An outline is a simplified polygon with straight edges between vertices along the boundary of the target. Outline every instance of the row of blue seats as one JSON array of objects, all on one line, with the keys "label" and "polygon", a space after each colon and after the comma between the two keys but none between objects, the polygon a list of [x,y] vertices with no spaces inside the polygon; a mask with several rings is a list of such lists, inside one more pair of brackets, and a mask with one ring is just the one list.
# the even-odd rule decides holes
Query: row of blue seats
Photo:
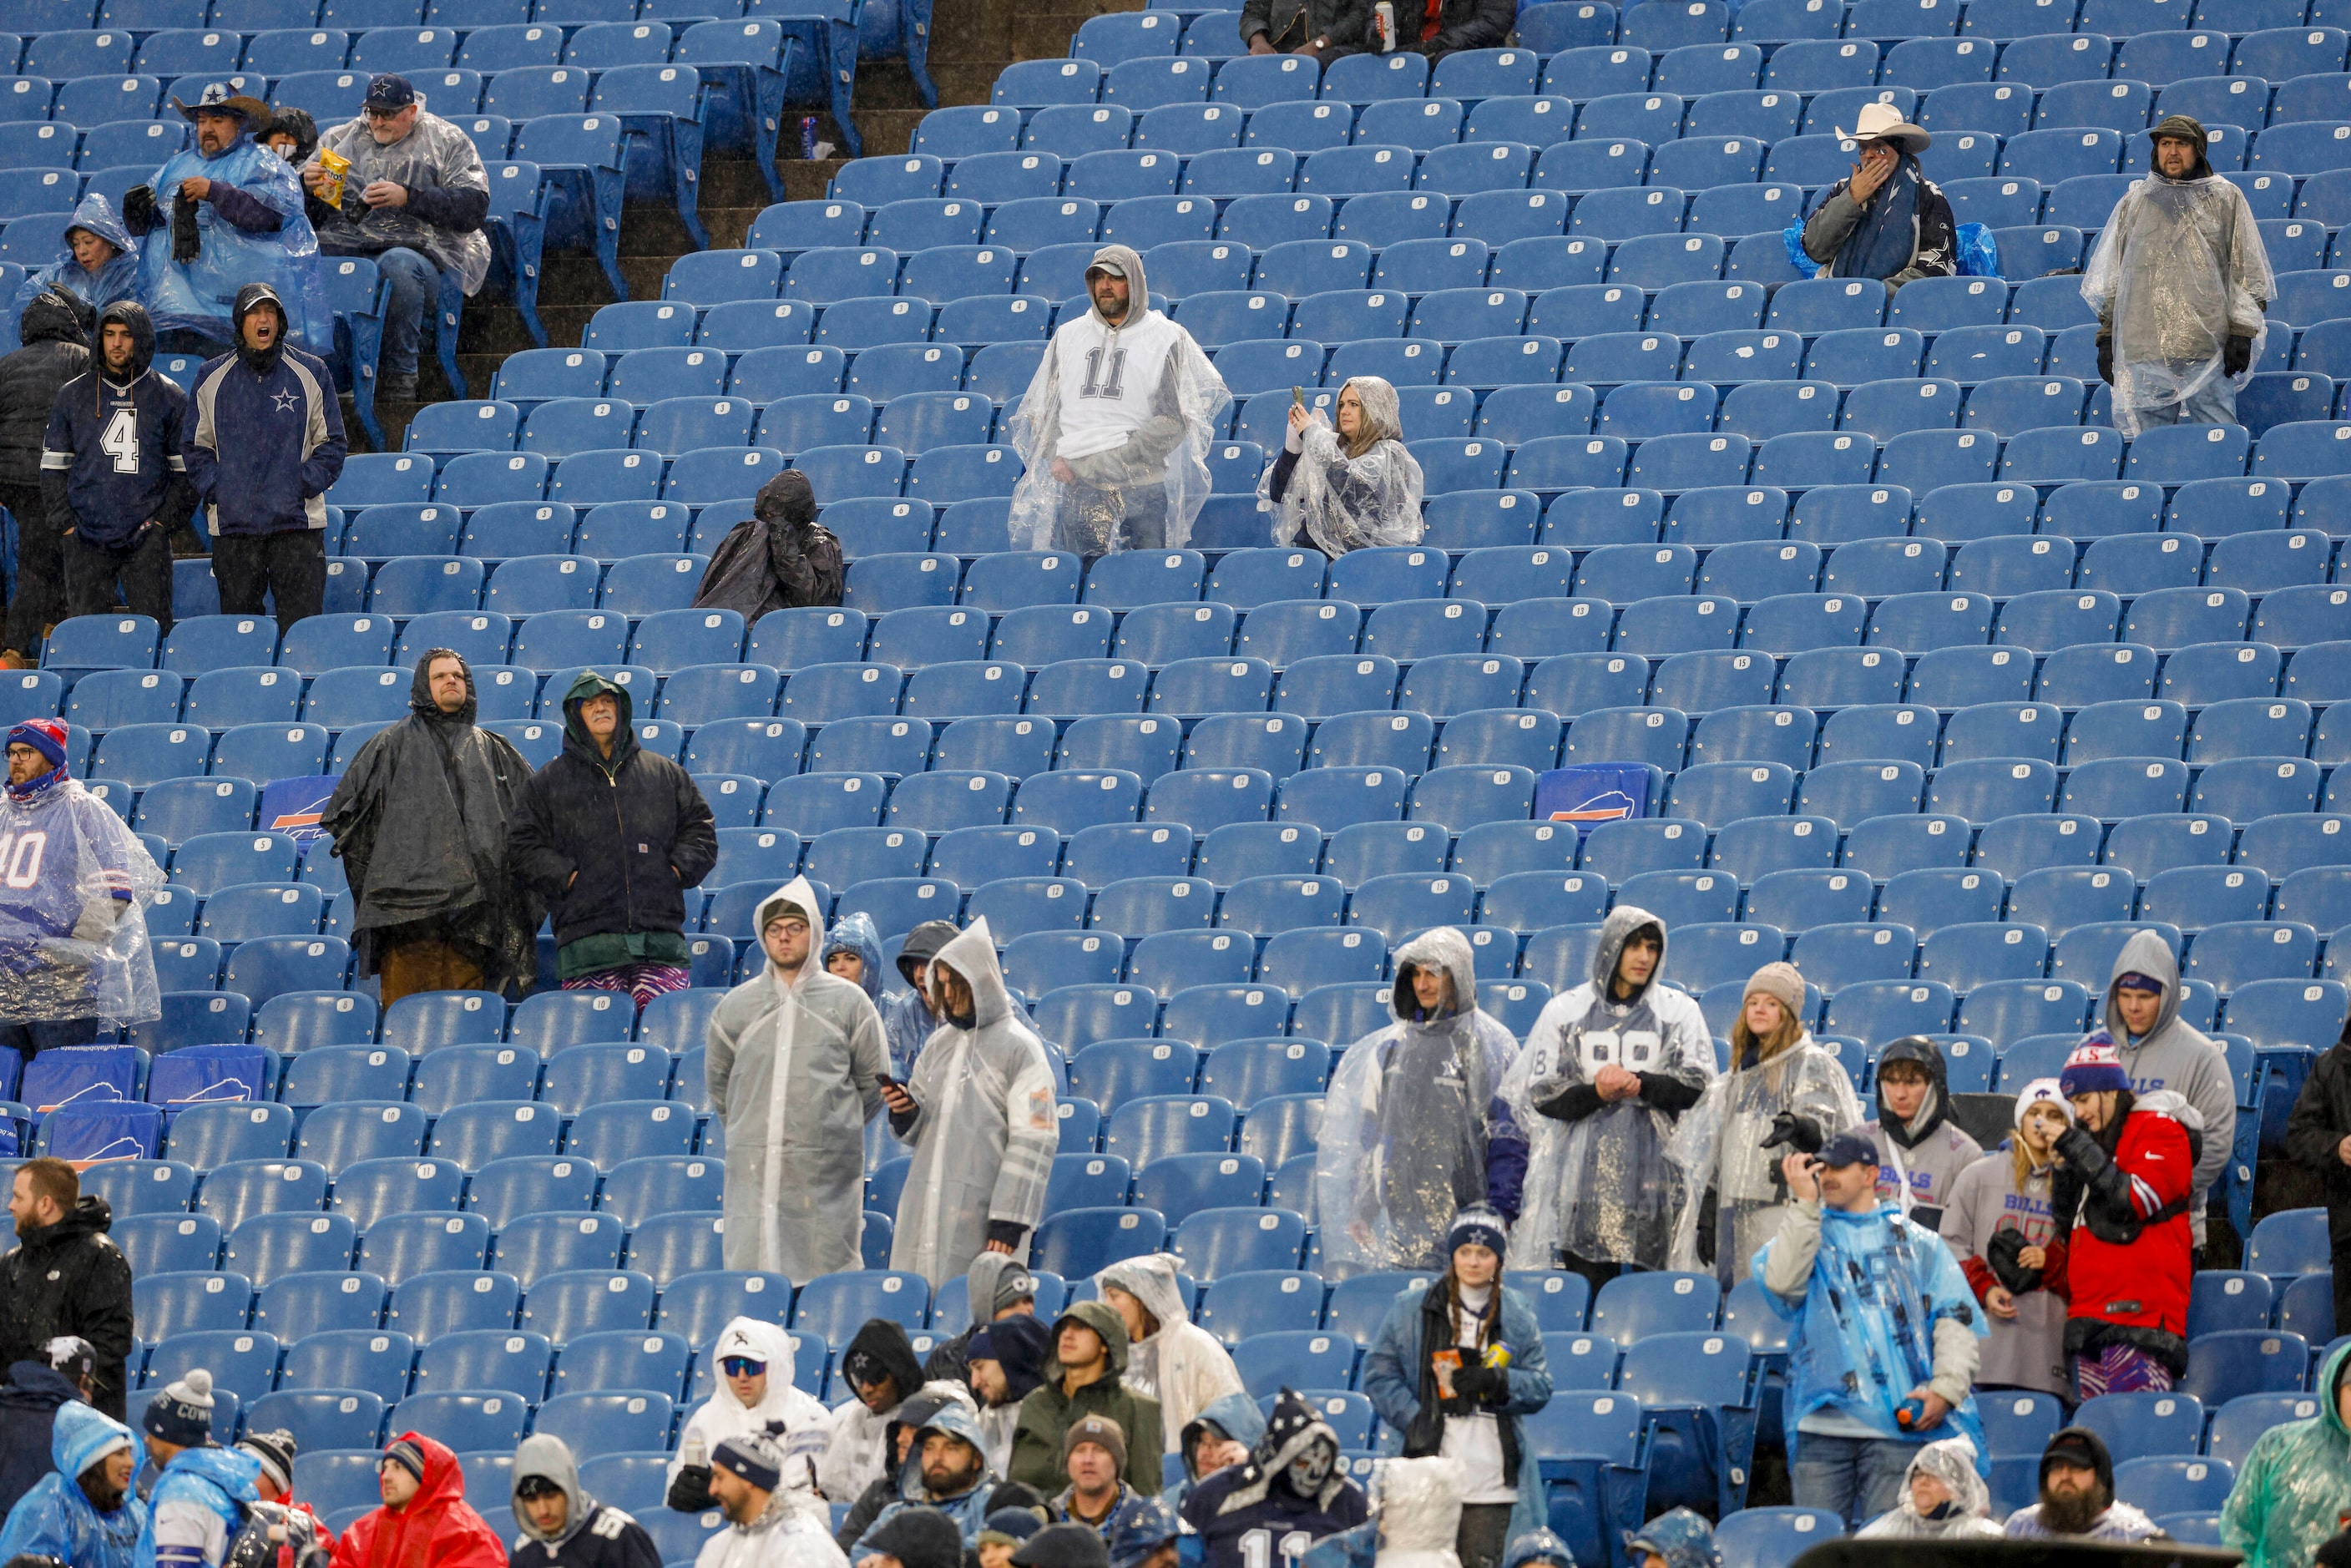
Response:
[{"label": "row of blue seats", "polygon": [[[455,0],[434,0],[432,15],[425,12],[425,0],[337,0],[323,7],[314,0],[102,0],[93,6],[79,0],[26,0],[16,14],[16,29],[27,35],[96,27],[134,30],[141,34],[165,28],[211,26],[246,33],[322,25],[357,33],[381,27],[413,28],[421,24],[462,27],[522,24],[532,20],[569,26],[636,20],[641,11],[637,0],[541,0],[535,18],[532,0],[499,0],[461,5]],[[643,8],[647,19],[687,19],[743,15],[742,0],[653,0]]]}]

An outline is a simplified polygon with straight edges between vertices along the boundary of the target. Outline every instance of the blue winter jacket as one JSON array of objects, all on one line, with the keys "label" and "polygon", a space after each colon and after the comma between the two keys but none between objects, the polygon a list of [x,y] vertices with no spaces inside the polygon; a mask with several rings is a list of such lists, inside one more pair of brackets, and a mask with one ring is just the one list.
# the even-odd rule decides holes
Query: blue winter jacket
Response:
[{"label": "blue winter jacket", "polygon": [[[1548,1517],[1540,1469],[1531,1444],[1524,1440],[1520,1418],[1542,1409],[1552,1397],[1552,1385],[1535,1312],[1524,1293],[1498,1282],[1499,1322],[1492,1343],[1508,1348],[1509,1400],[1493,1413],[1505,1429],[1505,1448],[1517,1448],[1517,1496],[1510,1523],[1510,1539],[1543,1527]],[[1420,1414],[1426,1362],[1423,1308],[1432,1282],[1407,1286],[1395,1299],[1363,1364],[1358,1384],[1382,1419],[1384,1452],[1402,1452],[1403,1436]]]},{"label": "blue winter jacket", "polygon": [[145,1536],[150,1508],[132,1493],[112,1513],[99,1513],[79,1486],[78,1478],[114,1445],[132,1443],[130,1428],[78,1400],[59,1406],[53,1423],[51,1452],[56,1469],[43,1478],[16,1504],[0,1531],[0,1563],[23,1554],[54,1557],[74,1568],[133,1568],[134,1552]]},{"label": "blue winter jacket", "polygon": [[214,536],[250,537],[327,527],[326,492],[340,474],[347,452],[345,431],[330,372],[321,361],[288,343],[265,373],[256,373],[235,351],[209,361],[199,370],[189,401],[184,454],[187,471]]},{"label": "blue winter jacket", "polygon": [[899,1512],[910,1508],[928,1507],[945,1513],[957,1524],[967,1552],[976,1552],[978,1535],[987,1516],[989,1500],[999,1480],[983,1468],[987,1445],[975,1416],[959,1404],[949,1403],[928,1419],[915,1436],[915,1448],[909,1460],[909,1476],[919,1477],[920,1445],[925,1431],[936,1430],[960,1438],[984,1458],[982,1473],[973,1487],[958,1497],[933,1501],[921,1490],[918,1479],[904,1497],[883,1507],[850,1554],[852,1563],[862,1562],[876,1549],[871,1544],[874,1532]]},{"label": "blue winter jacket", "polygon": [[149,1518],[139,1538],[131,1568],[221,1568],[228,1543],[234,1541],[249,1506],[257,1501],[258,1460],[239,1449],[207,1447],[182,1450],[166,1465],[149,1499]]},{"label": "blue winter jacket", "polygon": [[1194,1458],[1202,1425],[1212,1425],[1227,1437],[1254,1450],[1265,1431],[1268,1420],[1255,1400],[1243,1392],[1227,1393],[1209,1402],[1181,1432],[1179,1450],[1186,1478],[1163,1490],[1159,1499],[1171,1510],[1179,1513],[1184,1500],[1199,1479]]},{"label": "blue winter jacket", "polygon": [[[120,300],[137,299],[141,263],[138,247],[107,195],[94,191],[81,198],[69,221],[59,229],[59,251],[56,260],[31,272],[16,295],[19,309],[53,282],[86,303],[93,314]],[[89,231],[115,247],[117,253],[93,277],[73,256],[68,236],[74,228]]]}]

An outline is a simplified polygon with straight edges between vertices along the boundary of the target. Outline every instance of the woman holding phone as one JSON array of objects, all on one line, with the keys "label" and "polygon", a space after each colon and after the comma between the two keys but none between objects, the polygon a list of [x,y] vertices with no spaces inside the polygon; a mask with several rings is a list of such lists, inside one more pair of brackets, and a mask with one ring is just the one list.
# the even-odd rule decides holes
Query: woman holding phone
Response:
[{"label": "woman holding phone", "polygon": [[1360,548],[1416,544],[1422,537],[1423,475],[1404,444],[1397,392],[1384,379],[1364,376],[1346,381],[1336,398],[1336,429],[1318,410],[1309,411],[1301,389],[1295,389],[1284,448],[1260,479],[1259,496],[1274,512],[1273,542],[1283,546],[1296,541],[1302,528],[1308,541],[1333,559]]}]

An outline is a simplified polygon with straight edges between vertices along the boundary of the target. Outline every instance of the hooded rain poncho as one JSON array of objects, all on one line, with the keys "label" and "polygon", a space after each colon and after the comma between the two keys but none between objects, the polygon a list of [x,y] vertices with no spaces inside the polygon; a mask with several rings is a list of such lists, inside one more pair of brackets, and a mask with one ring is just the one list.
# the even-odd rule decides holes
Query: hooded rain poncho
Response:
[{"label": "hooded rain poncho", "polygon": [[[224,343],[237,337],[230,308],[240,288],[254,282],[270,285],[286,312],[288,337],[313,354],[330,359],[335,355],[334,323],[315,233],[306,212],[303,190],[293,167],[251,135],[249,127],[217,158],[207,158],[193,140],[162,164],[149,183],[167,221],[158,224],[142,239],[141,295],[159,331],[184,329]],[[222,217],[209,200],[194,203],[203,251],[195,263],[173,262],[171,213],[175,194],[186,180],[198,177],[227,184],[281,215],[281,225],[275,233],[248,233]]]},{"label": "hooded rain poncho", "polygon": [[402,930],[439,925],[448,938],[472,952],[492,990],[531,979],[537,969],[536,933],[545,913],[539,898],[516,887],[507,866],[506,832],[533,771],[510,741],[477,727],[474,676],[465,665],[466,701],[455,714],[442,714],[432,695],[426,674],[437,657],[463,658],[449,649],[433,649],[418,660],[411,687],[409,716],[366,740],[348,766],[319,821],[345,865],[354,904],[352,941],[361,977],[380,973],[386,950],[412,938]]},{"label": "hooded rain poncho", "polygon": [[789,1460],[801,1451],[819,1455],[828,1439],[831,1414],[816,1398],[795,1386],[796,1357],[790,1336],[781,1326],[743,1315],[728,1321],[708,1354],[711,1365],[731,1356],[747,1356],[766,1363],[767,1386],[758,1406],[747,1407],[737,1399],[729,1381],[723,1375],[715,1378],[712,1395],[688,1416],[677,1448],[670,1457],[664,1486],[674,1482],[682,1467],[705,1465],[720,1442],[737,1436],[758,1434],[771,1438]]},{"label": "hooded rain poncho", "polygon": [[1379,1469],[1379,1544],[1374,1562],[1376,1568],[1460,1568],[1456,1548],[1462,1509],[1463,1474],[1458,1461],[1445,1456],[1389,1459]]},{"label": "hooded rain poncho", "polygon": [[1278,501],[1271,489],[1280,461],[1260,475],[1258,490],[1261,508],[1274,511],[1273,543],[1288,546],[1303,531],[1308,540],[1332,559],[1357,549],[1416,544],[1423,536],[1424,476],[1405,444],[1396,389],[1380,377],[1352,377],[1341,390],[1355,389],[1371,440],[1361,456],[1351,456],[1332,426],[1319,415],[1297,437],[1300,448]]},{"label": "hooded rain poncho", "polygon": [[945,1019],[920,1057],[906,1088],[918,1105],[913,1121],[897,1134],[914,1153],[895,1225],[891,1267],[925,1275],[935,1288],[963,1272],[987,1242],[991,1221],[1026,1228],[1014,1255],[1025,1260],[1038,1222],[1059,1141],[1054,1076],[1043,1045],[1010,997],[1002,977],[989,925],[980,916],[934,958],[966,979],[974,998],[973,1022],[967,1029]]},{"label": "hooded rain poncho", "polygon": [[1263,1436],[1267,1419],[1255,1400],[1245,1392],[1223,1395],[1210,1403],[1181,1428],[1178,1440],[1185,1479],[1161,1494],[1163,1502],[1179,1511],[1188,1491],[1202,1479],[1197,1463],[1197,1448],[1205,1429],[1211,1427],[1225,1437],[1253,1450]]},{"label": "hooded rain poncho", "polygon": [[1165,1452],[1177,1453],[1183,1429],[1217,1398],[1240,1392],[1244,1386],[1231,1358],[1216,1336],[1190,1321],[1177,1280],[1176,1259],[1169,1253],[1144,1254],[1113,1265],[1095,1276],[1098,1288],[1116,1287],[1135,1297],[1161,1325],[1155,1334],[1132,1343],[1124,1380],[1131,1389],[1160,1401]]},{"label": "hooded rain poncho", "polygon": [[0,1023],[98,1018],[118,1023],[150,1021],[161,1017],[161,995],[144,911],[165,881],[144,845],[117,813],[59,768],[25,786],[0,789]]},{"label": "hooded rain poncho", "polygon": [[2222,374],[2226,340],[2234,334],[2253,340],[2248,367],[2231,383],[2241,389],[2262,362],[2266,305],[2276,295],[2273,277],[2252,211],[2242,191],[2199,159],[2198,172],[2178,181],[2153,171],[2126,191],[2104,226],[2082,278],[2081,291],[2113,342],[2113,424],[2126,438],[2137,438],[2146,413],[2181,404]]},{"label": "hooded rain poncho", "polygon": [[[1097,254],[1120,264],[1131,289],[1128,313],[1115,327],[1093,307],[1059,328],[1007,428],[1026,468],[1011,499],[1009,535],[1013,549],[1070,549],[1088,557],[1126,548],[1182,549],[1210,487],[1205,457],[1230,394],[1206,355],[1185,329],[1150,305],[1143,258],[1128,246],[1111,245]],[[1078,483],[1064,485],[1051,472],[1057,457],[1073,472]]]},{"label": "hooded rain poncho", "polygon": [[862,1267],[864,1125],[882,1109],[881,1081],[888,1067],[879,1017],[864,989],[823,970],[815,957],[826,943],[820,900],[805,879],[797,877],[759,904],[752,924],[755,941],[778,905],[795,904],[810,920],[810,956],[789,982],[770,964],[728,993],[709,1023],[705,1077],[712,1113],[726,1125],[725,1259],[729,1270],[778,1271],[797,1282]]},{"label": "hooded rain poncho", "polygon": [[149,1519],[149,1506],[130,1490],[114,1511],[103,1514],[90,1502],[78,1478],[116,1446],[137,1448],[130,1428],[77,1400],[59,1406],[53,1420],[50,1454],[56,1468],[20,1499],[0,1528],[0,1563],[23,1555],[51,1556],[73,1568],[131,1568]]},{"label": "hooded rain poncho", "polygon": [[[121,300],[137,301],[141,263],[138,243],[124,225],[112,202],[103,193],[94,190],[81,198],[69,220],[58,230],[59,249],[56,260],[31,272],[16,295],[20,308],[52,284],[69,291],[94,313]],[[76,229],[85,230],[112,246],[116,252],[93,276],[73,256],[69,235]]]},{"label": "hooded rain poncho", "polygon": [[[1745,1278],[1749,1258],[1773,1236],[1788,1195],[1777,1174],[1787,1146],[1763,1148],[1774,1117],[1783,1110],[1816,1122],[1824,1136],[1857,1125],[1863,1118],[1851,1078],[1836,1057],[1805,1033],[1786,1051],[1769,1062],[1743,1068],[1734,1060],[1731,1071],[1715,1080],[1695,1107],[1679,1120],[1666,1154],[1676,1172],[1677,1213],[1671,1268],[1688,1271],[1710,1267],[1726,1289]],[[1710,1254],[1701,1241],[1698,1220],[1709,1189],[1718,1197]]]},{"label": "hooded rain poncho", "polygon": [[[1651,1103],[1648,1093],[1609,1103],[1574,1121],[1542,1112],[1612,1062],[1641,1075],[1657,1074],[1701,1092],[1717,1078],[1712,1037],[1695,998],[1659,981],[1665,967],[1666,925],[1648,912],[1622,903],[1606,915],[1593,954],[1591,979],[1547,1003],[1500,1090],[1531,1144],[1523,1206],[1512,1235],[1513,1249],[1544,1267],[1564,1253],[1594,1261],[1664,1268],[1673,1236],[1672,1189],[1665,1151],[1677,1115]],[[1612,988],[1622,950],[1634,932],[1646,925],[1657,929],[1661,951],[1650,981],[1626,1003],[1614,1000]]]},{"label": "hooded rain poncho", "polygon": [[2312,1418],[2273,1426],[2260,1437],[2243,1460],[2220,1516],[2221,1546],[2243,1553],[2245,1568],[2302,1568],[2312,1562],[2317,1548],[2342,1528],[2341,1515],[2351,1497],[2351,1435],[2340,1413],[2340,1392],[2351,1357],[2351,1344],[2338,1343],[2323,1362],[2316,1383],[2319,1410]]},{"label": "hooded rain poncho", "polygon": [[[1466,938],[1452,927],[1437,927],[1411,939],[1395,952],[1391,1009],[1397,1021],[1356,1041],[1343,1055],[1328,1090],[1314,1176],[1324,1256],[1333,1273],[1442,1268],[1446,1230],[1459,1208],[1487,1200],[1489,1136],[1520,1139],[1499,1099],[1499,1090],[1519,1054],[1516,1040],[1504,1026],[1478,1007],[1472,953]],[[1422,1017],[1408,972],[1416,967],[1439,969],[1452,978],[1457,1007],[1435,1017]]]},{"label": "hooded rain poncho", "polygon": [[[1990,1517],[1991,1499],[1988,1484],[1978,1469],[1979,1458],[1972,1444],[1963,1436],[1926,1443],[1908,1464],[1897,1505],[1855,1532],[1859,1538],[1942,1540],[2001,1539],[2003,1526]],[[1933,1476],[1952,1496],[1932,1518],[1919,1514],[1915,1508],[1910,1483],[1921,1472]]]},{"label": "hooded rain poncho", "polygon": [[394,1435],[396,1440],[414,1442],[424,1456],[424,1474],[413,1499],[397,1512],[384,1505],[369,1511],[340,1533],[333,1559],[334,1568],[505,1568],[507,1546],[465,1499],[463,1474],[455,1454],[437,1441],[412,1431]]}]

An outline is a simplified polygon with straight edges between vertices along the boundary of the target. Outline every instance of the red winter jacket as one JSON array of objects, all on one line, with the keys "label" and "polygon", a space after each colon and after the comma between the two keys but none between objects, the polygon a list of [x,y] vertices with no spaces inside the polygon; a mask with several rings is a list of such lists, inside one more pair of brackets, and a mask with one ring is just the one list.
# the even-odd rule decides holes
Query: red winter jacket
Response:
[{"label": "red winter jacket", "polygon": [[[2046,1287],[2069,1294],[2069,1320],[2085,1319],[2158,1331],[2184,1339],[2194,1260],[2191,1219],[2184,1207],[2167,1220],[2145,1226],[2128,1245],[2103,1240],[2094,1234],[2085,1213],[2074,1214],[2069,1238],[2050,1244]],[[2140,1221],[2190,1193],[2194,1164],[2187,1131],[2170,1116],[2138,1109],[2126,1118],[2111,1162],[2126,1184],[2132,1211]],[[2100,1201],[2095,1192],[2082,1193],[2084,1211]]]}]

